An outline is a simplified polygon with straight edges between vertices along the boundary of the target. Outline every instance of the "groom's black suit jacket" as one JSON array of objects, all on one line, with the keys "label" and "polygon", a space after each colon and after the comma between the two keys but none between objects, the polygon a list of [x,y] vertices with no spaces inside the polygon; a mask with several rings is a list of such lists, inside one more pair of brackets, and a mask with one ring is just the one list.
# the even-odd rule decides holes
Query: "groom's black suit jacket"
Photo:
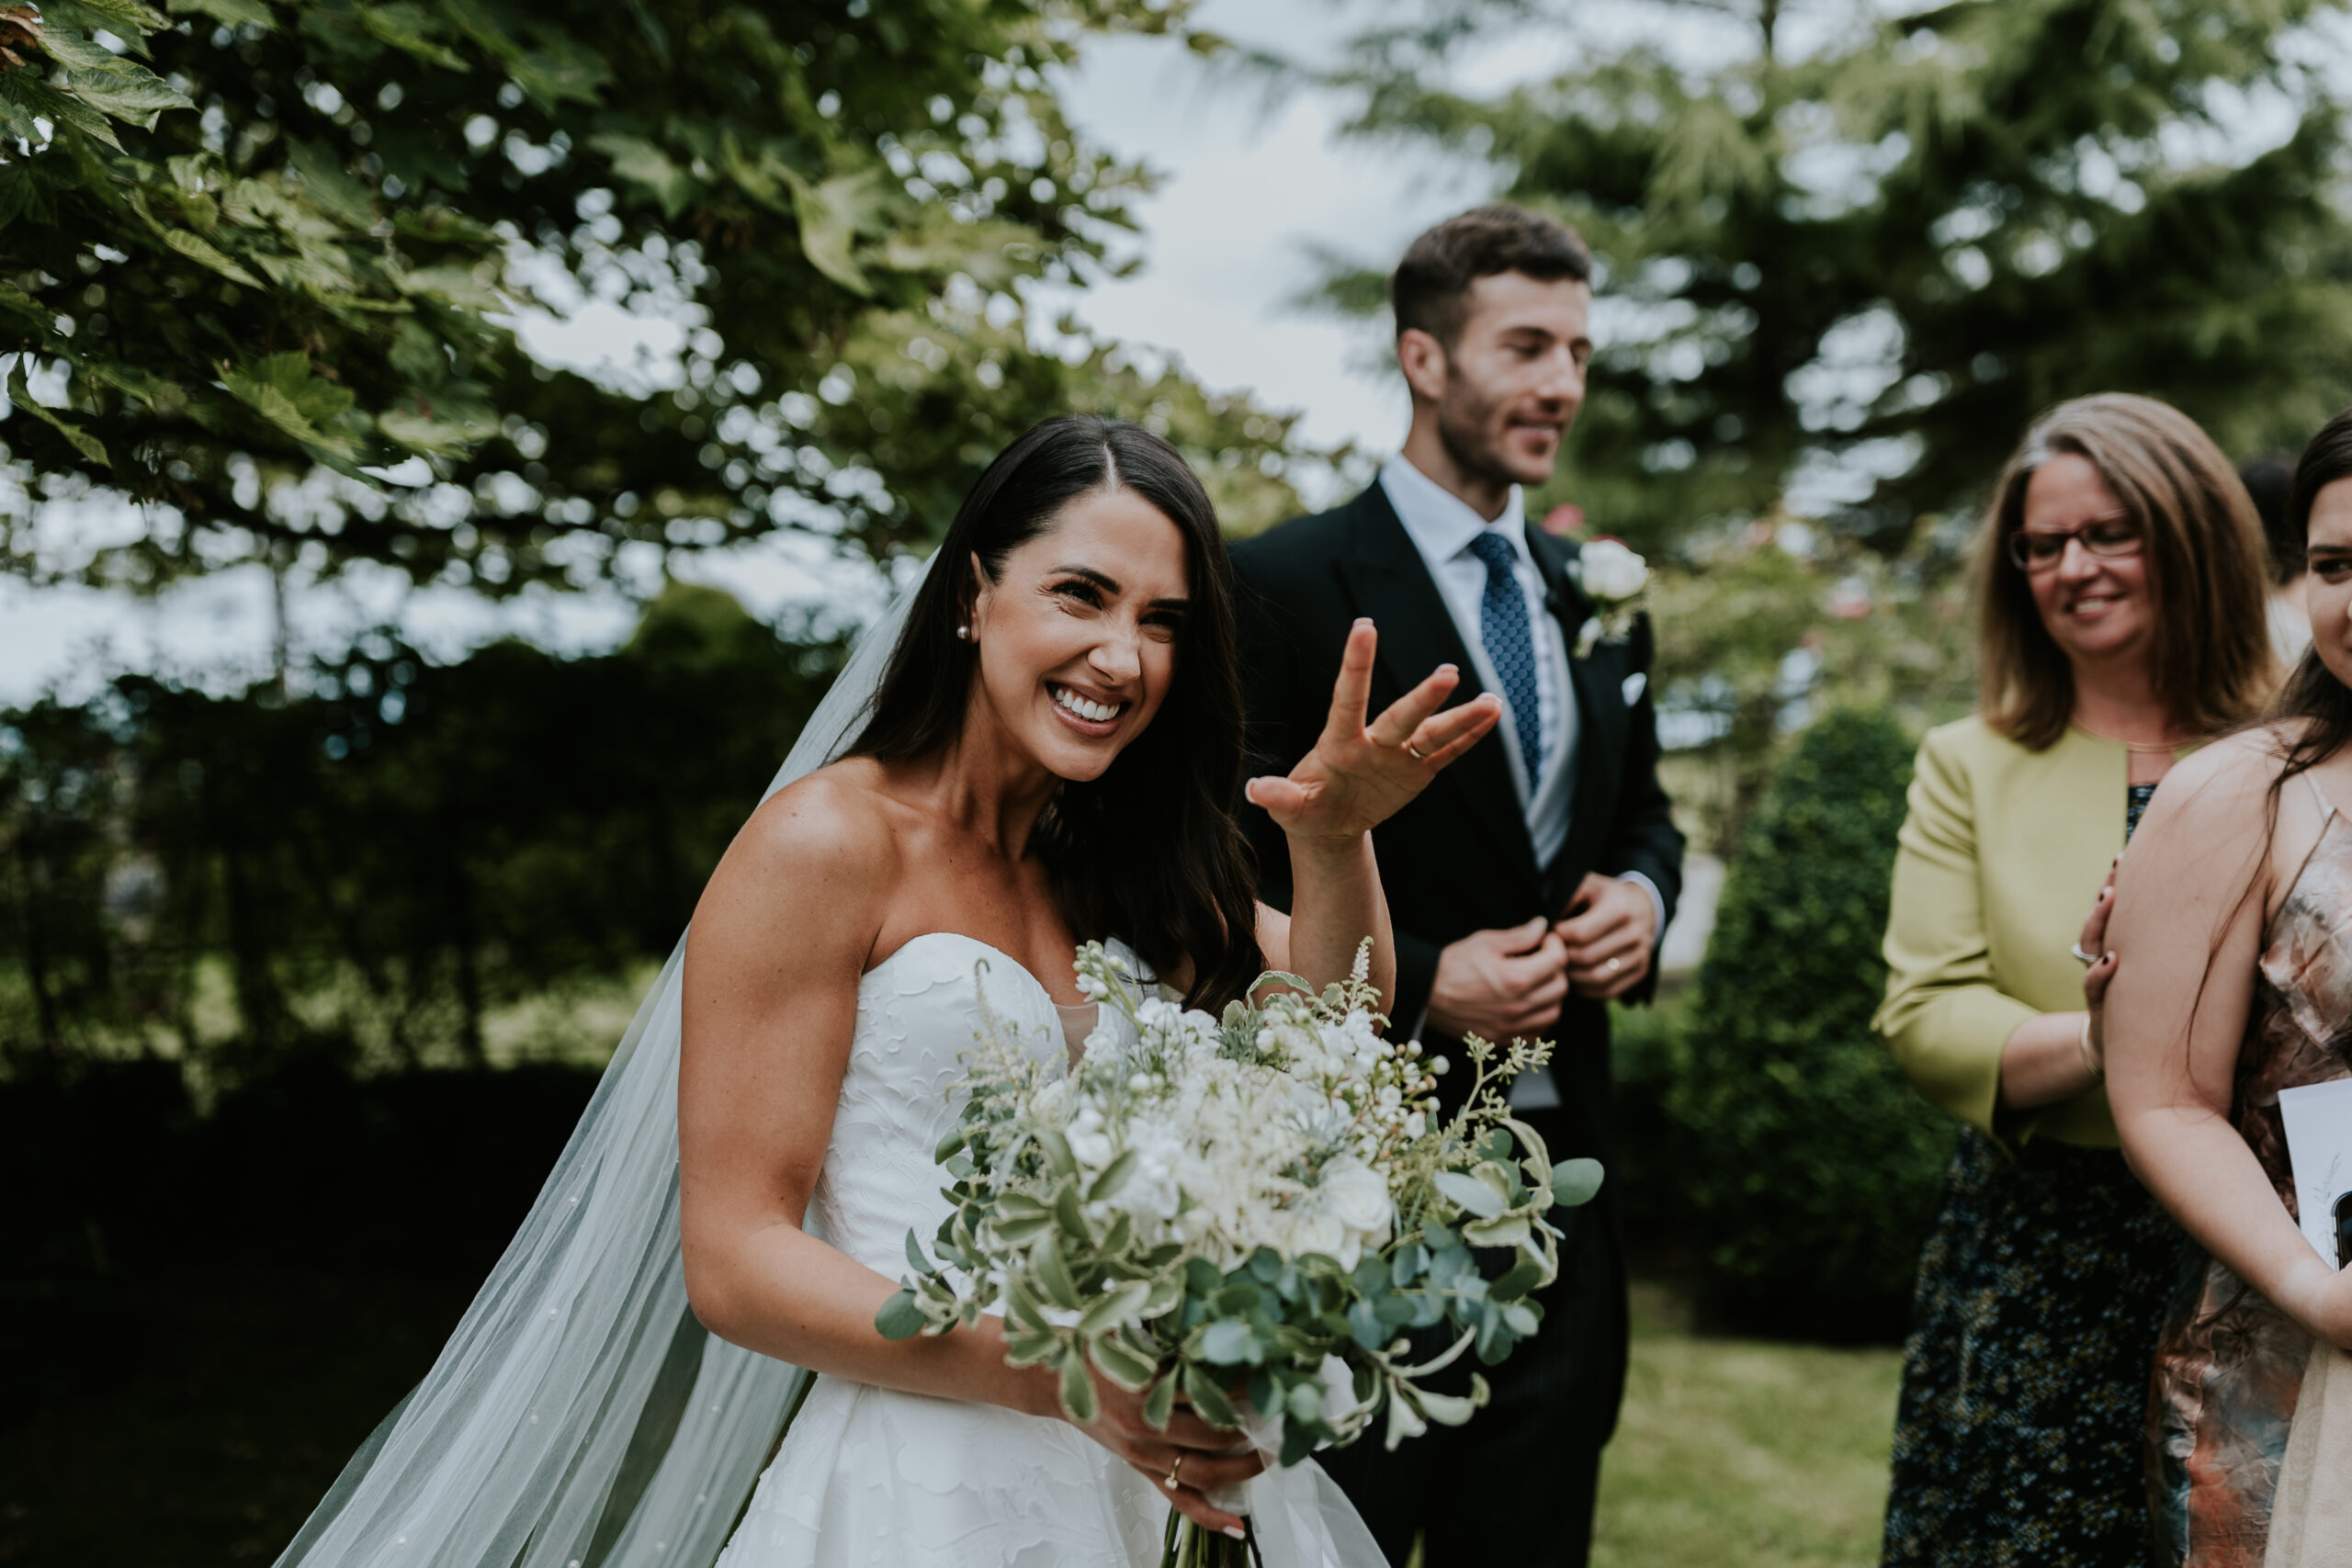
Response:
[{"label": "groom's black suit jacket", "polygon": [[[1427,1005],[1442,947],[1475,931],[1521,925],[1539,914],[1557,918],[1587,873],[1641,873],[1657,887],[1670,919],[1679,890],[1683,843],[1657,776],[1658,748],[1648,677],[1652,636],[1645,617],[1624,642],[1601,642],[1569,669],[1577,715],[1576,775],[1567,840],[1550,866],[1540,866],[1498,730],[1476,744],[1373,836],[1396,936],[1398,980],[1391,1015],[1402,1026],[1420,1018]],[[1232,549],[1239,579],[1242,673],[1254,773],[1284,773],[1311,749],[1326,719],[1343,644],[1355,618],[1371,616],[1379,635],[1371,710],[1375,715],[1442,662],[1460,668],[1457,704],[1484,690],[1437,585],[1378,484],[1337,509],[1292,521]],[[1606,1106],[1606,1008],[1573,998],[1558,1029],[1563,1102]],[[1569,572],[1578,547],[1532,528],[1526,539],[1571,651],[1592,606]],[[1289,908],[1288,851],[1271,818],[1250,813],[1265,901]]]},{"label": "groom's black suit jacket", "polygon": [[[1659,750],[1648,679],[1652,635],[1645,618],[1623,643],[1602,642],[1569,666],[1577,718],[1575,784],[1567,840],[1550,865],[1540,865],[1498,730],[1476,744],[1373,835],[1396,938],[1398,976],[1391,1015],[1400,1032],[1424,1014],[1442,947],[1475,931],[1522,925],[1537,915],[1557,918],[1587,873],[1642,873],[1658,888],[1670,919],[1680,886],[1682,842],[1656,773]],[[1326,720],[1344,641],[1356,617],[1375,621],[1379,643],[1370,711],[1374,715],[1443,662],[1460,668],[1459,703],[1484,689],[1439,589],[1379,484],[1338,508],[1286,523],[1232,549],[1241,586],[1238,624],[1253,773],[1285,773],[1311,749]],[[1572,996],[1552,1036],[1561,1110],[1541,1118],[1555,1158],[1590,1156],[1612,1166],[1607,1006]],[[1578,547],[1531,528],[1526,538],[1571,651],[1592,606],[1569,570]],[[1263,899],[1286,910],[1291,896],[1287,845],[1265,814],[1250,813]],[[1602,1199],[1588,1211],[1555,1213],[1574,1229],[1599,1221],[1608,1279],[1585,1283],[1623,1299],[1615,1186],[1605,1182]],[[1600,1410],[1563,1413],[1597,1447],[1614,1424],[1614,1379]],[[1464,1092],[1469,1075],[1458,1053],[1441,1091]],[[1603,1349],[1604,1358],[1622,1357],[1622,1342]],[[1426,1043],[1451,1046],[1424,1029]]]}]

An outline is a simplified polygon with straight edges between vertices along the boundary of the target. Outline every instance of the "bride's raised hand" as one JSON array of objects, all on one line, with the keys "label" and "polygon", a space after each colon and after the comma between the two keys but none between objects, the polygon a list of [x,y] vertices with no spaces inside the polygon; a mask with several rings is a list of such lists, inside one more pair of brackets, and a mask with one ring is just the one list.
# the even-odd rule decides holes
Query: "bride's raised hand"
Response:
[{"label": "bride's raised hand", "polygon": [[1245,793],[1294,838],[1354,838],[1389,818],[1418,795],[1438,773],[1491,730],[1500,716],[1500,700],[1490,693],[1442,713],[1440,708],[1459,683],[1458,670],[1443,665],[1374,719],[1366,720],[1376,638],[1373,622],[1360,618],[1350,632],[1326,725],[1314,748],[1286,776],[1251,779]]}]

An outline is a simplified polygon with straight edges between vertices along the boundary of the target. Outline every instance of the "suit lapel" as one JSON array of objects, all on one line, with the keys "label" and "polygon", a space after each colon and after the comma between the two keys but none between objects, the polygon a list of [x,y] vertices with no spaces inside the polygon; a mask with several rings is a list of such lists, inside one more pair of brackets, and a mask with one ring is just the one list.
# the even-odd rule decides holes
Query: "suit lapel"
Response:
[{"label": "suit lapel", "polygon": [[[1401,695],[1442,663],[1455,664],[1462,677],[1449,706],[1470,700],[1485,691],[1474,663],[1427,566],[1376,481],[1354,504],[1359,513],[1349,529],[1351,548],[1340,558],[1340,570],[1359,612],[1374,619],[1379,636],[1377,660]],[[1508,761],[1496,737],[1490,733],[1445,770],[1430,788],[1457,791],[1463,814],[1493,841],[1497,852],[1532,868],[1533,850]]]},{"label": "suit lapel", "polygon": [[1531,527],[1528,535],[1531,552],[1547,585],[1546,605],[1561,626],[1569,655],[1570,683],[1577,706],[1577,782],[1573,795],[1568,843],[1564,845],[1557,864],[1579,864],[1590,857],[1577,852],[1589,835],[1600,828],[1611,802],[1607,799],[1613,764],[1621,754],[1625,707],[1621,692],[1607,690],[1612,675],[1597,658],[1575,658],[1579,631],[1594,608],[1568,568],[1578,553],[1575,545]]}]

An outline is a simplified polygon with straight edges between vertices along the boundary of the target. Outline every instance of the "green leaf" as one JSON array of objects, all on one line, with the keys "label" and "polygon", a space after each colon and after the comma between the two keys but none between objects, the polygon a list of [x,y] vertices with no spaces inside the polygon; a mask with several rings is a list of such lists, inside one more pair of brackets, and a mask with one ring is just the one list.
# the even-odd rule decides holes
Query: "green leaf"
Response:
[{"label": "green leaf", "polygon": [[646,191],[662,209],[665,218],[673,219],[687,206],[695,192],[696,183],[689,173],[670,159],[659,147],[639,138],[614,133],[600,133],[588,138],[588,146],[610,158],[614,174],[619,178]]},{"label": "green leaf", "polygon": [[1087,1193],[1088,1201],[1102,1201],[1115,1196],[1140,1166],[1141,1156],[1137,1151],[1131,1149],[1120,1155],[1096,1178]]},{"label": "green leaf", "polygon": [[1026,1245],[1057,1229],[1057,1224],[1049,1211],[1035,1213],[1019,1214],[1000,1213],[989,1221],[989,1227],[997,1240],[1004,1246],[1016,1247]]},{"label": "green leaf", "polygon": [[1198,1415],[1211,1425],[1228,1429],[1238,1428],[1239,1421],[1231,1403],[1222,1388],[1196,1363],[1186,1362],[1182,1369],[1183,1392]]},{"label": "green leaf", "polygon": [[364,27],[372,36],[427,64],[461,73],[471,70],[466,59],[433,37],[439,29],[439,23],[418,6],[397,0],[390,4],[367,4],[356,8]]},{"label": "green leaf", "polygon": [[1036,1139],[1054,1174],[1066,1179],[1079,1175],[1079,1166],[1065,1137],[1057,1130],[1046,1128],[1035,1133]]},{"label": "green leaf", "polygon": [[1522,1214],[1509,1214],[1493,1219],[1474,1222],[1464,1227],[1464,1236],[1475,1246],[1483,1247],[1517,1246],[1526,1241],[1531,1234],[1530,1221]]},{"label": "green leaf", "polygon": [[1433,1179],[1440,1191],[1460,1208],[1483,1219],[1491,1219],[1502,1213],[1505,1206],[1504,1199],[1485,1183],[1467,1174],[1456,1171],[1440,1171]]},{"label": "green leaf", "polygon": [[232,280],[249,288],[259,288],[265,287],[254,276],[215,246],[199,236],[184,229],[169,228],[162,231],[162,239],[168,248]]},{"label": "green leaf", "polygon": [[1145,1281],[1128,1281],[1100,1293],[1082,1312],[1076,1331],[1086,1336],[1096,1336],[1136,1317],[1148,1297],[1150,1286]]},{"label": "green leaf", "polygon": [[1088,1375],[1084,1358],[1074,1350],[1064,1356],[1060,1369],[1060,1399],[1064,1410],[1073,1423],[1082,1426],[1092,1423],[1099,1416],[1099,1405],[1091,1380]]},{"label": "green leaf", "polygon": [[167,108],[194,107],[192,100],[144,68],[119,62],[113,68],[103,70],[76,70],[59,85],[61,90],[108,116],[152,130],[159,112]]},{"label": "green leaf", "polygon": [[925,1257],[914,1229],[909,1228],[905,1239],[905,1252],[910,1265],[918,1275],[929,1277],[937,1275],[939,1269]]},{"label": "green leaf", "polygon": [[1532,1260],[1522,1259],[1489,1287],[1489,1298],[1501,1302],[1515,1302],[1542,1281],[1544,1271],[1542,1265]]},{"label": "green leaf", "polygon": [[1172,1416],[1174,1400],[1178,1390],[1179,1379],[1176,1371],[1171,1368],[1154,1383],[1143,1403],[1143,1416],[1153,1430],[1165,1431]]},{"label": "green leaf", "polygon": [[876,1330],[888,1340],[903,1341],[916,1337],[925,1325],[926,1321],[910,1290],[901,1289],[890,1296],[877,1312],[875,1319]]},{"label": "green leaf", "polygon": [[1142,1392],[1151,1382],[1158,1368],[1151,1360],[1136,1352],[1115,1335],[1106,1335],[1090,1341],[1090,1355],[1094,1366],[1109,1380],[1127,1393]]},{"label": "green leaf", "polygon": [[1055,1235],[1050,1234],[1036,1245],[1031,1255],[1033,1272],[1049,1302],[1055,1306],[1075,1310],[1083,1303]]},{"label": "green leaf", "polygon": [[53,428],[86,460],[103,466],[111,467],[111,462],[103,445],[94,436],[36,400],[31,394],[26,377],[25,366],[26,356],[18,354],[7,384],[8,394],[16,409]]},{"label": "green leaf", "polygon": [[1076,1183],[1065,1183],[1057,1194],[1055,1204],[1055,1214],[1062,1231],[1074,1241],[1091,1245],[1093,1239],[1092,1232],[1082,1213]]},{"label": "green leaf", "polygon": [[1532,1337],[1540,1326],[1540,1319],[1532,1303],[1521,1302],[1513,1302],[1503,1308],[1503,1322],[1521,1338]]},{"label": "green leaf", "polygon": [[595,105],[605,85],[613,80],[613,71],[604,57],[565,34],[549,28],[542,35],[543,46],[507,62],[510,76],[537,107],[552,115],[565,101]]},{"label": "green leaf", "polygon": [[1554,1204],[1560,1206],[1579,1206],[1589,1201],[1600,1189],[1604,1177],[1603,1168],[1597,1159],[1577,1158],[1554,1166],[1551,1184]]},{"label": "green leaf", "polygon": [[935,1164],[944,1165],[955,1154],[965,1148],[967,1141],[967,1127],[959,1122],[935,1145],[933,1157]]},{"label": "green leaf", "polygon": [[257,0],[167,0],[167,10],[175,15],[194,14],[207,16],[222,24],[236,27],[250,25],[274,30],[275,19],[270,10]]},{"label": "green leaf", "polygon": [[811,183],[796,175],[791,176],[801,248],[808,260],[820,273],[863,298],[872,295],[872,287],[854,259],[853,247],[861,229],[880,227],[877,220],[887,187],[880,172],[872,171]]},{"label": "green leaf", "polygon": [[1232,1319],[1223,1319],[1208,1325],[1202,1338],[1201,1352],[1207,1359],[1221,1365],[1232,1365],[1260,1360],[1252,1333],[1246,1323]]}]

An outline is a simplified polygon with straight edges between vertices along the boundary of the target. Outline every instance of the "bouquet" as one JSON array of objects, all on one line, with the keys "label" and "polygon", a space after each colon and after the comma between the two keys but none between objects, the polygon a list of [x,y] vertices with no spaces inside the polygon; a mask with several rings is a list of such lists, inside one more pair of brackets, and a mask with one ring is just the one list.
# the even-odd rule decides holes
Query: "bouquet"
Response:
[{"label": "bouquet", "polygon": [[[1463,1109],[1442,1120],[1433,1090],[1447,1061],[1383,1039],[1366,941],[1349,979],[1317,994],[1299,976],[1271,972],[1218,1018],[1146,993],[1098,942],[1080,951],[1078,982],[1107,1012],[1065,1077],[985,1009],[960,1122],[939,1145],[955,1207],[926,1250],[911,1231],[906,1246],[913,1274],[877,1314],[877,1328],[892,1339],[940,1332],[1001,1312],[1012,1363],[1055,1368],[1063,1408],[1074,1422],[1091,1422],[1100,1408],[1088,1370],[1144,1398],[1145,1419],[1164,1429],[1180,1397],[1211,1425],[1237,1430],[1285,1466],[1383,1422],[1388,1448],[1438,1423],[1462,1424],[1488,1396],[1475,1373],[1467,1393],[1438,1393],[1423,1382],[1468,1352],[1490,1366],[1538,1328],[1542,1310],[1529,1294],[1556,1277],[1560,1232],[1544,1217],[1555,1205],[1587,1202],[1601,1182],[1597,1161],[1553,1163],[1539,1134],[1510,1116],[1501,1090],[1513,1075],[1548,1060],[1547,1042],[1466,1043],[1474,1080]],[[1215,1563],[1240,1548],[1171,1514],[1167,1562]],[[1406,1331],[1444,1325],[1452,1343],[1414,1365]]]}]

